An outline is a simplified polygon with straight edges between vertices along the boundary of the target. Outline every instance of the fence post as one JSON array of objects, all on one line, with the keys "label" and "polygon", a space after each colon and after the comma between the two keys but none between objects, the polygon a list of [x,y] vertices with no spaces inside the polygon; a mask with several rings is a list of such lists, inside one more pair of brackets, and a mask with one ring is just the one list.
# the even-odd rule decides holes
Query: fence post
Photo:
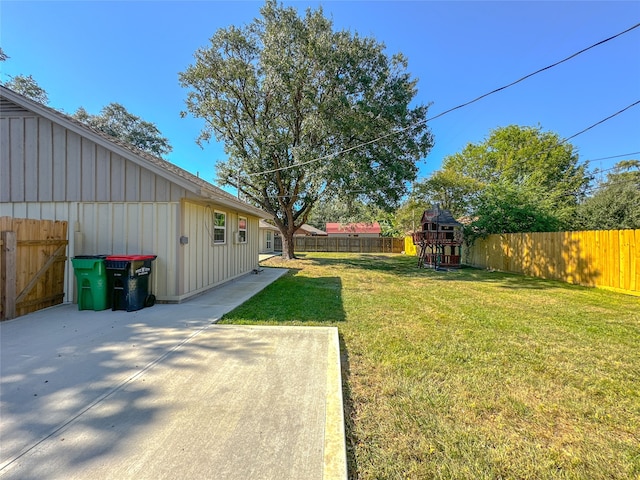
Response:
[{"label": "fence post", "polygon": [[16,315],[16,254],[17,250],[16,233],[12,231],[4,231],[0,233],[2,241],[2,247],[0,247],[0,254],[2,257],[0,261],[2,268],[0,274],[2,281],[2,287],[0,293],[0,299],[3,305],[3,319],[13,319]]}]

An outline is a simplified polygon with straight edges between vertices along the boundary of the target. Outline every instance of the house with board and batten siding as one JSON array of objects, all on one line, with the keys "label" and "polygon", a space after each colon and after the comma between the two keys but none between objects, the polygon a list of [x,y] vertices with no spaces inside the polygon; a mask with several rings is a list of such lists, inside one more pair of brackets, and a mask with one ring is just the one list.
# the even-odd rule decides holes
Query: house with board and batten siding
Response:
[{"label": "house with board and batten siding", "polygon": [[[20,218],[67,221],[69,226],[67,257],[92,254],[155,254],[157,258],[152,265],[151,289],[159,301],[178,302],[251,272],[258,265],[259,237],[259,220],[268,216],[265,212],[244,202],[177,166],[91,128],[68,116],[0,86],[0,216]],[[72,262],[67,261],[65,279],[65,302],[73,301],[75,286]]]}]

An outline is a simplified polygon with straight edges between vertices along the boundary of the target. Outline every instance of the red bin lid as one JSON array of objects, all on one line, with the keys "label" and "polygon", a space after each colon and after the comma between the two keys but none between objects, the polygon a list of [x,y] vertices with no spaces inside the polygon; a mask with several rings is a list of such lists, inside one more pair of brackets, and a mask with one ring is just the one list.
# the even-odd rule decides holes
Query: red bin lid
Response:
[{"label": "red bin lid", "polygon": [[135,261],[150,260],[154,260],[158,257],[155,255],[145,255],[139,254],[137,255],[111,255],[106,257],[106,260],[119,261]]}]

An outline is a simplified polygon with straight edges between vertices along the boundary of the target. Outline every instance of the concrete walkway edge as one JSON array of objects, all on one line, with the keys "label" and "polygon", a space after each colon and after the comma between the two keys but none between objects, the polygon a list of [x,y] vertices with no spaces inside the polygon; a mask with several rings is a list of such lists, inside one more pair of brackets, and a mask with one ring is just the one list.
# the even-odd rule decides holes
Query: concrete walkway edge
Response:
[{"label": "concrete walkway edge", "polygon": [[345,430],[341,370],[340,351],[338,330],[334,327],[332,338],[328,343],[327,382],[327,391],[325,418],[324,453],[324,480],[347,480],[347,468]]}]

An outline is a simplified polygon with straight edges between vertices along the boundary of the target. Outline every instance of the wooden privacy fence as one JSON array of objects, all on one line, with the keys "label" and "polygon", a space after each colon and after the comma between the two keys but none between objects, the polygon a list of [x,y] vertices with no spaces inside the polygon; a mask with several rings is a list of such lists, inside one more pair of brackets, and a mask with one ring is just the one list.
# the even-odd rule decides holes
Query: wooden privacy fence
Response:
[{"label": "wooden privacy fence", "polygon": [[64,281],[67,239],[67,222],[42,220],[18,219],[7,217],[0,217],[0,320],[11,319],[50,306],[62,303],[64,296]]},{"label": "wooden privacy fence", "polygon": [[363,253],[401,253],[404,248],[404,240],[399,238],[381,237],[337,237],[315,236],[296,236],[294,239],[294,250],[301,252],[340,252]]},{"label": "wooden privacy fence", "polygon": [[640,294],[640,230],[604,230],[598,231],[527,233],[492,235],[484,239],[479,239],[470,247],[466,248],[463,257],[464,263],[477,267],[517,273],[548,279],[554,279],[580,285],[612,288],[635,294]]}]

